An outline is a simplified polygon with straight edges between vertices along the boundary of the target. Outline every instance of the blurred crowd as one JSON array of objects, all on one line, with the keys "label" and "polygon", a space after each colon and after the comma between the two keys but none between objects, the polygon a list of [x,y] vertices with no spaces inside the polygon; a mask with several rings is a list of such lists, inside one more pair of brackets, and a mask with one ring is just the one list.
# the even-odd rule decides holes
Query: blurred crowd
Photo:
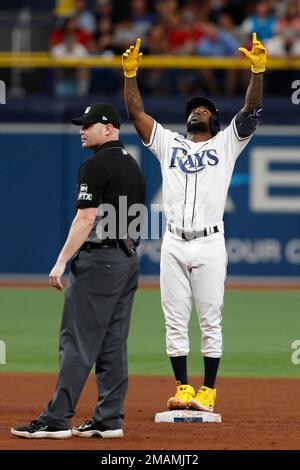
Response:
[{"label": "blurred crowd", "polygon": [[[57,0],[56,5],[54,26],[49,38],[49,48],[54,57],[72,56],[80,58],[90,55],[109,56],[119,55],[140,36],[142,40],[142,50],[144,54],[162,55],[166,54],[179,55],[195,55],[211,57],[236,57],[240,46],[251,48],[252,33],[256,32],[258,37],[267,48],[269,57],[300,57],[300,0],[152,0],[130,0],[126,1],[106,0]],[[234,94],[244,90],[249,78],[249,71],[203,69],[195,70],[143,69],[140,73],[140,84],[142,91],[158,95],[176,93],[186,95],[192,93],[200,88],[211,95]],[[83,95],[90,93],[105,92],[114,93],[121,92],[122,84],[122,70],[97,69],[61,69],[55,72],[55,94],[60,96]],[[276,80],[271,79],[269,88],[276,90]],[[275,73],[279,84],[281,80],[280,73]]]}]

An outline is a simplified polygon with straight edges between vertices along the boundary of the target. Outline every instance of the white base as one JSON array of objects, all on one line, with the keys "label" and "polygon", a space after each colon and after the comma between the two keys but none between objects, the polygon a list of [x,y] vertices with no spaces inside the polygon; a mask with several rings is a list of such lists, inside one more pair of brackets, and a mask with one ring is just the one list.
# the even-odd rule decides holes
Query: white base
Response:
[{"label": "white base", "polygon": [[208,423],[206,422],[220,423],[222,422],[221,415],[219,414],[209,412],[189,410],[174,410],[160,413],[156,413],[155,418],[155,422],[163,423],[163,422],[167,423],[192,422],[203,423],[201,422]]}]

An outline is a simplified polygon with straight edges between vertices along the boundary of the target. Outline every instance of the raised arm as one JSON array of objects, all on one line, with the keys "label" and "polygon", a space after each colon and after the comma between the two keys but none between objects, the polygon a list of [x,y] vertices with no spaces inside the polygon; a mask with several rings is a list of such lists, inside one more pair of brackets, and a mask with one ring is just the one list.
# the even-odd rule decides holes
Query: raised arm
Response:
[{"label": "raised arm", "polygon": [[251,75],[251,79],[246,94],[244,107],[241,110],[235,117],[235,126],[239,138],[243,139],[252,135],[258,126],[262,108],[263,86],[263,74],[266,67],[267,55],[267,51],[260,41],[257,40],[256,33],[253,33],[253,40],[252,50],[250,51],[244,48],[238,48],[250,61],[252,74]]},{"label": "raised arm", "polygon": [[253,111],[253,109],[262,104],[263,90],[263,74],[266,68],[267,52],[265,48],[261,42],[257,38],[256,33],[253,33],[252,43],[253,43],[251,52],[244,48],[239,48],[239,52],[240,50],[250,60],[252,73],[251,78],[246,94],[245,100],[245,104],[241,111],[244,112],[249,112]]},{"label": "raised arm", "polygon": [[141,39],[137,39],[135,46],[130,46],[122,56],[122,63],[124,71],[125,80],[124,87],[124,96],[127,112],[130,119],[133,123],[139,135],[145,143],[149,143],[154,123],[154,119],[152,117],[145,113],[142,99],[138,88],[136,76],[138,68],[142,55],[143,54],[139,52]]},{"label": "raised arm", "polygon": [[262,105],[263,91],[263,73],[252,73],[249,85],[246,93],[245,102],[244,106],[241,111],[244,112],[251,112],[256,107]]}]

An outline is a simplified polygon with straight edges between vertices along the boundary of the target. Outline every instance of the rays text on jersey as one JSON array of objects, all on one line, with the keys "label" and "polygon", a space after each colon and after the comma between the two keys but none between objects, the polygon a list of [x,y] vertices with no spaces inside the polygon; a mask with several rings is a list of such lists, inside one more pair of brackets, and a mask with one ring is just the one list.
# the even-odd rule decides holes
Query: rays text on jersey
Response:
[{"label": "rays text on jersey", "polygon": [[169,168],[176,168],[177,166],[185,173],[196,173],[203,170],[208,166],[214,166],[218,164],[219,160],[215,149],[206,149],[199,153],[189,154],[187,150],[180,147],[172,147],[173,152],[172,153]]}]

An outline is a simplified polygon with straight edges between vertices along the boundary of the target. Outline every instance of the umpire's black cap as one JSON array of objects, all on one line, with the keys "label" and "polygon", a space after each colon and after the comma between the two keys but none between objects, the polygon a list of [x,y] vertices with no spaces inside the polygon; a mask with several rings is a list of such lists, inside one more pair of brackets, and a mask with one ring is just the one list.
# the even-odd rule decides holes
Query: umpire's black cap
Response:
[{"label": "umpire's black cap", "polygon": [[119,113],[117,109],[111,105],[107,103],[96,103],[88,106],[82,116],[72,119],[71,121],[73,124],[82,126],[84,125],[97,123],[108,124],[112,124],[114,128],[120,129],[121,125],[121,118]]},{"label": "umpire's black cap", "polygon": [[218,116],[218,110],[213,102],[207,98],[203,97],[193,97],[187,102],[186,107],[186,121],[193,110],[194,109],[199,106],[204,106],[208,108],[211,112],[214,115]]}]

